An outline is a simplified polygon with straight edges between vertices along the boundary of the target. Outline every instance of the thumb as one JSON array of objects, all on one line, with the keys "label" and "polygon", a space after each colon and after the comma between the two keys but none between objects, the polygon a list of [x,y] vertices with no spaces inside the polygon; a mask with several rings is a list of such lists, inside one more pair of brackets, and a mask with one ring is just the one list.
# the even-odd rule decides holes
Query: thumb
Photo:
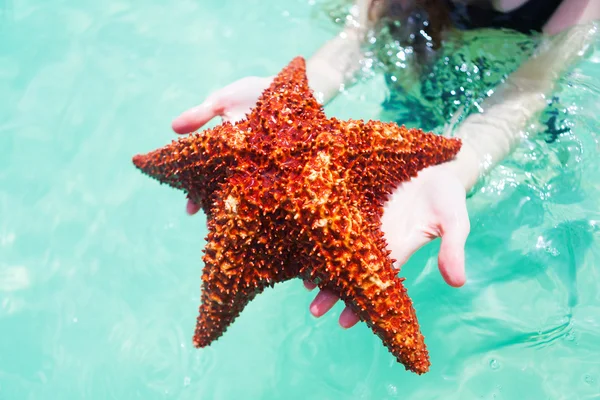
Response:
[{"label": "thumb", "polygon": [[465,253],[464,249],[470,229],[469,220],[466,210],[466,206],[459,211],[455,211],[447,220],[443,221],[441,228],[442,233],[441,238],[441,244],[438,259],[438,265],[442,276],[448,285],[455,287],[461,287],[466,282],[465,269]]}]

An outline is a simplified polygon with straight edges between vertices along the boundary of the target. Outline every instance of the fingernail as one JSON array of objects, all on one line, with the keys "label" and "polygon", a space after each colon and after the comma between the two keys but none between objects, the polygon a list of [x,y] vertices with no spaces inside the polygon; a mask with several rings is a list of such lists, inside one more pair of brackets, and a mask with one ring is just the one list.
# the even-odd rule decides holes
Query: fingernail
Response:
[{"label": "fingernail", "polygon": [[320,312],[320,306],[326,299],[321,296],[318,295],[313,301],[309,308],[311,313],[316,316],[319,316]]},{"label": "fingernail", "polygon": [[318,305],[314,303],[310,305],[309,309],[312,315],[316,317],[318,317]]}]

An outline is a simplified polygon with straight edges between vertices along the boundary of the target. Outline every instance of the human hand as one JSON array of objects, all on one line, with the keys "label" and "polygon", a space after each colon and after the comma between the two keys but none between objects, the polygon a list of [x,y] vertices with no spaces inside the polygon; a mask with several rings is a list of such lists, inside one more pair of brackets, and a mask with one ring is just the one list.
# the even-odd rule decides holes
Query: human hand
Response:
[{"label": "human hand", "polygon": [[[407,261],[409,257],[425,244],[437,237],[441,237],[441,245],[438,257],[438,267],[445,281],[453,287],[460,287],[465,283],[464,248],[470,228],[469,218],[467,212],[465,187],[450,164],[446,163],[423,169],[413,180],[401,184],[394,192],[385,206],[382,222],[382,227],[392,258],[397,260],[395,264],[398,268]],[[320,317],[330,310],[338,300],[337,296],[329,290],[321,290],[310,305],[310,311],[315,317]],[[346,329],[354,326],[360,319],[346,306],[339,318],[339,324]],[[304,285],[311,291],[317,286],[313,283],[305,280]]]},{"label": "human hand", "polygon": [[[242,119],[255,105],[262,92],[271,84],[273,77],[264,78],[262,77],[245,77],[213,93],[205,99],[203,103],[184,112],[172,121],[172,129],[179,134],[186,134],[197,130],[215,117],[220,116],[223,121],[236,122]],[[191,215],[197,213],[200,208],[189,199],[186,208],[187,212]]]}]

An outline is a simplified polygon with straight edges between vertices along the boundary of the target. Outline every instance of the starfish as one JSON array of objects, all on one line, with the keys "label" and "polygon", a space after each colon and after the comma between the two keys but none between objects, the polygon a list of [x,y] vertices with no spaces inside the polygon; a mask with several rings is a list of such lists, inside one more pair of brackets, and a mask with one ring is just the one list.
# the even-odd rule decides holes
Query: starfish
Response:
[{"label": "starfish", "polygon": [[460,141],[390,123],[327,118],[308,85],[304,58],[296,57],[275,78],[270,87],[263,92],[255,107],[239,123],[224,122],[215,127],[183,137],[159,149],[133,158],[134,164],[144,173],[160,182],[181,190],[205,211],[208,230],[203,258],[201,302],[193,342],[197,348],[208,346],[222,335],[252,299],[267,288],[293,278],[308,279],[336,293],[370,328],[406,369],[421,375],[429,370],[430,360],[411,300],[396,269],[381,228],[384,202],[399,184],[412,178],[423,168],[451,160],[460,148]]}]

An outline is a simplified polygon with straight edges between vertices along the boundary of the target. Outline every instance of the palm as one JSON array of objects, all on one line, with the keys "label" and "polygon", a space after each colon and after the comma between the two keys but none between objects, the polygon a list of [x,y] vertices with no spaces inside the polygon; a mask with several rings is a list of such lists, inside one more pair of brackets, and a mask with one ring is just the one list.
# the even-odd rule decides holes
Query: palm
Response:
[{"label": "palm", "polygon": [[[382,227],[391,251],[391,257],[397,260],[397,266],[404,264],[412,254],[425,244],[437,237],[442,238],[438,261],[440,272],[449,285],[457,287],[465,283],[464,264],[464,246],[470,227],[466,208],[465,189],[447,163],[425,169],[414,179],[399,186],[386,204],[382,221]],[[318,317],[329,311],[337,301],[337,297],[327,290],[321,290],[310,306],[311,313]],[[347,307],[340,316],[340,325],[348,328],[358,323],[358,317]],[[316,287],[312,282],[304,282],[309,291]]]}]

